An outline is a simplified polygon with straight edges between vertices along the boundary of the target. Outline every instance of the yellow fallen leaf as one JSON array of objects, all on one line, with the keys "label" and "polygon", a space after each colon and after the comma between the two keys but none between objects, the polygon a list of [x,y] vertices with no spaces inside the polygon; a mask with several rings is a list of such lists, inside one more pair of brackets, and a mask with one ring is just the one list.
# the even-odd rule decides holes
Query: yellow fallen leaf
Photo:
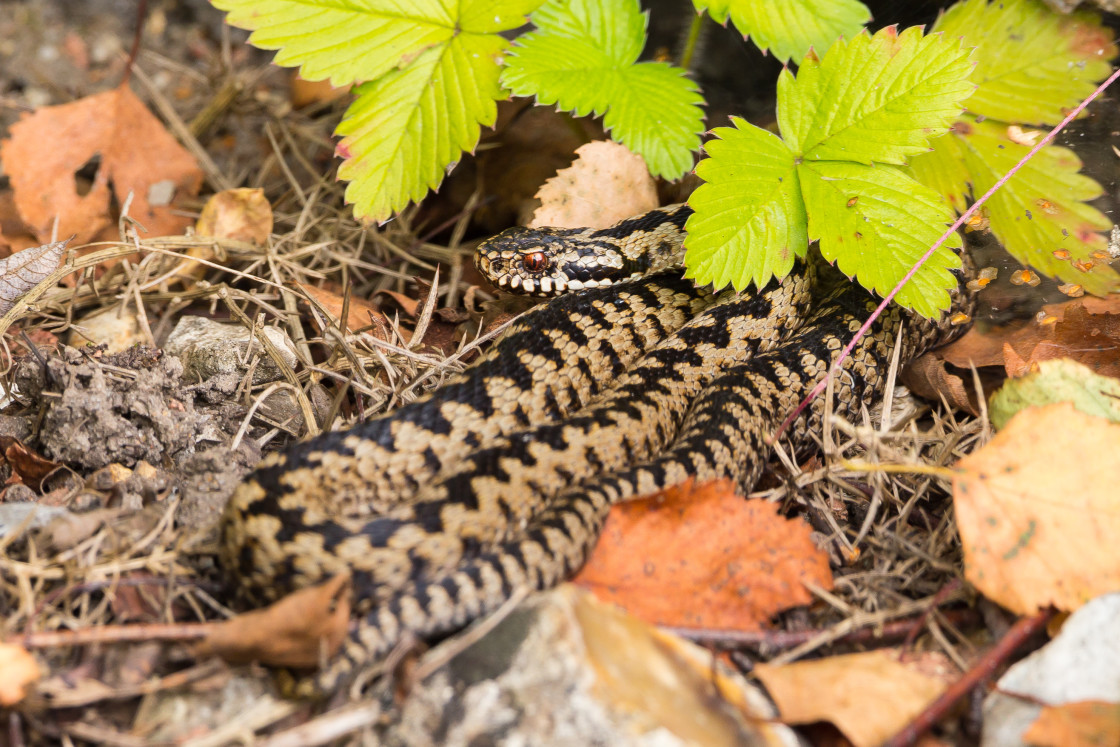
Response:
[{"label": "yellow fallen leaf", "polygon": [[1120,426],[1079,411],[1067,403],[1025,409],[1014,416],[986,447],[960,461],[953,482],[955,512],[963,547],[966,578],[988,598],[1017,613],[1032,614],[1051,605],[1069,612],[1095,596],[1120,589],[1120,563],[1116,551],[1116,537],[1120,535],[1120,494],[1116,481],[1120,468]]},{"label": "yellow fallen leaf", "polygon": [[763,683],[778,706],[783,723],[803,724],[821,721],[831,722],[857,747],[873,747],[880,744],[903,728],[948,686],[945,682],[898,661],[897,654],[886,650],[830,657],[820,660],[796,662],[785,666],[757,665],[753,672]]}]

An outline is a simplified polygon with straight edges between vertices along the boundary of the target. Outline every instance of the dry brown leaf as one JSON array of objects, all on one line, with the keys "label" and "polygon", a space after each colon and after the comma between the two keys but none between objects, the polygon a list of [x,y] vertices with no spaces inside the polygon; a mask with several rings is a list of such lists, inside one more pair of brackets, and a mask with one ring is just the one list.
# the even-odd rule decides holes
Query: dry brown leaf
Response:
[{"label": "dry brown leaf", "polygon": [[339,575],[320,585],[299,590],[284,597],[266,608],[253,610],[213,625],[207,638],[198,644],[199,655],[217,655],[230,662],[238,663],[257,662],[273,666],[308,668],[317,666],[336,652],[347,636],[350,613],[350,580],[348,575]]},{"label": "dry brown leaf", "polygon": [[1032,614],[1051,605],[1070,612],[1097,595],[1120,589],[1120,565],[1117,561],[1116,537],[1120,536],[1120,492],[1117,488],[1117,476],[1120,472],[1120,426],[1083,413],[1066,402],[1044,407],[1031,407],[1018,412],[987,446],[960,461],[953,482],[955,511],[963,548],[966,578],[986,597],[1019,614]]},{"label": "dry brown leaf", "polygon": [[0,706],[10,707],[18,703],[25,697],[30,686],[37,681],[41,676],[39,668],[32,655],[21,646],[0,642],[0,671],[3,675],[0,679]]},{"label": "dry brown leaf", "polygon": [[752,672],[766,687],[778,707],[783,723],[804,724],[820,721],[832,722],[857,747],[873,747],[880,744],[904,727],[947,687],[944,681],[918,671],[918,667],[900,662],[896,652],[877,650],[779,666],[758,664]]},{"label": "dry brown leaf", "polygon": [[1120,704],[1095,701],[1083,701],[1043,707],[1038,717],[1023,734],[1024,741],[1033,747],[1111,747],[1120,744]]},{"label": "dry brown leaf", "polygon": [[211,196],[204,205],[196,225],[196,233],[202,236],[225,238],[257,245],[265,245],[273,228],[273,214],[271,206],[260,188],[238,188],[224,190]]},{"label": "dry brown leaf", "polygon": [[966,370],[970,366],[1003,366],[1009,376],[1020,376],[1030,371],[1033,365],[1043,360],[1062,358],[1070,358],[1092,368],[1099,374],[1120,377],[1120,296],[1114,295],[1100,299],[1088,297],[1045,306],[1040,317],[1013,327],[1005,327],[982,331],[974,327],[959,340],[936,352],[937,357]]},{"label": "dry brown leaf", "polygon": [[719,481],[692,487],[691,482],[644,500],[625,503],[612,509],[597,548],[574,581],[593,590],[600,599],[616,603],[638,617],[657,624],[691,627],[758,629],[775,613],[793,606],[808,604],[812,599],[803,582],[831,589],[832,581],[827,556],[812,543],[808,525],[778,516],[777,505],[759,500],[749,501],[736,495],[731,482]]},{"label": "dry brown leaf", "polygon": [[[40,490],[42,480],[59,468],[59,463],[48,459],[27,448],[22,442],[12,436],[0,436],[0,448],[6,461],[12,469],[14,476],[34,490]],[[8,484],[14,481],[9,478]]]},{"label": "dry brown leaf", "polygon": [[548,226],[600,228],[610,226],[626,218],[653,210],[659,205],[656,185],[643,159],[623,145],[610,141],[594,141],[576,149],[577,158],[570,167],[560,171],[543,185],[536,196],[541,202],[528,225],[532,227]]},{"label": "dry brown leaf", "polygon": [[946,362],[935,353],[926,353],[903,368],[903,383],[915,394],[928,400],[937,401],[943,398],[951,406],[978,416],[979,412],[973,389],[959,376],[946,369]]},{"label": "dry brown leaf", "polygon": [[374,296],[383,295],[387,296],[400,307],[401,311],[407,316],[412,317],[416,316],[420,308],[420,301],[405,294],[395,291],[383,289],[375,292]]},{"label": "dry brown leaf", "polygon": [[[11,136],[0,145],[0,158],[10,179],[20,216],[42,242],[50,238],[57,218],[57,235],[76,234],[78,244],[87,241],[115,220],[110,214],[110,182],[118,204],[123,205],[130,191],[133,195],[129,213],[153,236],[180,233],[191,220],[174,212],[167,194],[196,195],[203,175],[193,157],[168,132],[126,85],[59,106],[45,107],[23,117],[10,128]],[[88,193],[79,194],[74,175],[98,154],[102,161]]]},{"label": "dry brown leaf", "polygon": [[0,314],[5,314],[17,303],[19,299],[57,269],[63,253],[70,239],[48,243],[38,247],[29,248],[19,251],[0,261]]},{"label": "dry brown leaf", "polygon": [[298,109],[314,104],[322,104],[337,100],[349,94],[349,87],[335,87],[331,85],[329,80],[309,81],[294,71],[290,77],[289,96],[293,108]]},{"label": "dry brown leaf", "polygon": [[[364,299],[351,295],[347,309],[346,329],[351,332],[373,326],[372,334],[379,339],[390,340],[388,323],[382,313],[374,306]],[[334,321],[341,317],[344,305],[344,298],[329,287],[319,287],[303,284],[297,284],[302,291],[324,307]]]}]

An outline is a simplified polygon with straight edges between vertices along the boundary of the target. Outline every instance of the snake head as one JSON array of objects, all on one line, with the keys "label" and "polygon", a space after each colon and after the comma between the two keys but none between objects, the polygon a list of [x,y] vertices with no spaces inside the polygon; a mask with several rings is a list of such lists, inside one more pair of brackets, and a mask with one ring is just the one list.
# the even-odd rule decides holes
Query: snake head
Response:
[{"label": "snake head", "polygon": [[515,294],[542,297],[554,297],[569,291],[608,285],[622,278],[624,261],[608,242],[589,242],[584,236],[587,229],[535,228],[516,227],[509,229],[486,241],[478,247],[475,257],[476,267],[500,290]]}]

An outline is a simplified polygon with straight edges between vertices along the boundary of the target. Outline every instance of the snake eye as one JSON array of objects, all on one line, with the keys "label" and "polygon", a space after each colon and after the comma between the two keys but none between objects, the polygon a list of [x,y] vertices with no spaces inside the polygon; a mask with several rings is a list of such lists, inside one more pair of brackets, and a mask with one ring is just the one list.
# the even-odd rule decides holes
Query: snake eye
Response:
[{"label": "snake eye", "polygon": [[522,256],[522,265],[528,271],[534,273],[541,273],[547,270],[549,266],[549,259],[543,251],[533,251]]}]

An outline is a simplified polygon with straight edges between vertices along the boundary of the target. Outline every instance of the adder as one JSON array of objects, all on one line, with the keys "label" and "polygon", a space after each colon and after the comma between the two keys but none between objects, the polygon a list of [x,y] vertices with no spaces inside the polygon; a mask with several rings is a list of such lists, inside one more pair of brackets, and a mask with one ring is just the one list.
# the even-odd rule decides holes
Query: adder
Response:
[{"label": "adder", "polygon": [[[475,261],[481,271],[502,290],[557,298],[523,315],[477,363],[422,399],[348,430],[328,433],[267,456],[232,496],[222,519],[221,560],[249,598],[260,604],[341,573],[351,574],[356,626],[340,652],[326,658],[315,677],[290,682],[295,695],[318,695],[346,682],[361,665],[380,663],[404,639],[442,636],[493,610],[517,592],[551,587],[578,569],[594,545],[610,505],[676,484],[689,477],[734,479],[745,494],[766,465],[769,435],[823,376],[877,303],[870,294],[813,254],[782,281],[773,280],[757,293],[711,293],[679,277],[687,205],[657,209],[607,229],[511,229],[482,244]],[[924,320],[892,306],[860,341],[838,372],[832,403],[835,412],[849,417],[881,390],[895,344],[905,361],[962,333],[967,325]],[[784,436],[796,450],[810,446],[825,406],[819,397],[794,420]],[[961,270],[952,311],[969,314],[973,302]],[[366,516],[339,516],[337,502],[367,506]]]}]

